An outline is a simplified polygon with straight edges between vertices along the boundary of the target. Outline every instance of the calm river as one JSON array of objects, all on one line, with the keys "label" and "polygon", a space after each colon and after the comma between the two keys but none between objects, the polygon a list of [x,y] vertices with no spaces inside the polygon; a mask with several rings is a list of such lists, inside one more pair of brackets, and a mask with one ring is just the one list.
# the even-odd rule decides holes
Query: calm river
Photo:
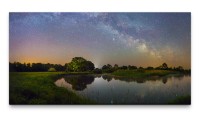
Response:
[{"label": "calm river", "polygon": [[152,79],[132,79],[134,80],[128,79],[117,78],[105,76],[92,76],[84,75],[80,76],[68,75],[63,77],[62,77],[55,82],[56,86],[63,87],[64,87],[78,94],[94,101],[100,104],[165,104],[179,96],[190,95],[191,95],[191,78],[189,75],[185,75],[177,77],[172,76],[168,77],[163,77]]}]

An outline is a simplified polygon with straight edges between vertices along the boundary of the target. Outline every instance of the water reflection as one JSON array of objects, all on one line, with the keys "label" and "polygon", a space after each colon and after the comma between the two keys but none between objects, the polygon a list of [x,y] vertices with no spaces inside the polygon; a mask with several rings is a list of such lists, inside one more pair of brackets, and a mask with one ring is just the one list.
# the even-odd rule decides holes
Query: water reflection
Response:
[{"label": "water reflection", "polygon": [[113,77],[105,75],[93,76],[95,75],[66,75],[60,79],[55,82],[56,85],[60,87],[64,87],[68,89],[70,89],[76,92],[80,95],[86,97],[95,101],[102,104],[120,103],[129,104],[149,104],[153,103],[160,104],[165,103],[170,100],[182,95],[190,95],[191,87],[191,79],[189,75],[179,76],[158,77],[138,78],[131,78]]},{"label": "water reflection", "polygon": [[163,84],[166,84],[167,82],[167,78],[163,78],[162,80]]},{"label": "water reflection", "polygon": [[104,76],[100,76],[105,80],[107,80],[107,82],[109,82],[113,79],[112,78],[111,76],[103,75]]},{"label": "water reflection", "polygon": [[162,80],[163,84],[166,84],[168,80],[169,79],[175,77],[179,80],[180,80],[185,76],[183,75],[172,75],[170,76],[163,77],[157,76],[148,77],[138,78],[130,78],[132,77],[128,78],[118,77],[112,77],[116,80],[118,80],[127,82],[131,82],[144,83],[148,81],[158,81]]},{"label": "water reflection", "polygon": [[64,80],[66,84],[67,83],[68,83],[72,85],[72,89],[79,91],[84,90],[87,86],[87,85],[92,83],[93,82],[95,77],[91,75],[68,75],[64,77],[63,76],[62,82],[62,84]]},{"label": "water reflection", "polygon": [[169,79],[175,77],[176,77],[176,79],[180,80],[185,76],[179,76],[181,75],[176,76],[162,77],[158,77],[154,76],[156,77],[139,78],[129,78],[117,77],[105,75],[100,76],[88,75],[67,75],[62,78],[56,81],[55,84],[60,87],[62,87],[71,88],[78,91],[81,91],[87,88],[87,85],[92,84],[94,82],[95,78],[101,78],[107,81],[108,82],[110,82],[112,79],[117,80],[123,81],[126,82],[135,82],[141,84],[139,83],[144,83],[148,81],[162,81],[163,84],[166,84],[168,80]]},{"label": "water reflection", "polygon": [[56,86],[60,87],[64,87],[69,89],[72,90],[72,85],[67,82],[66,82],[64,78],[60,78],[62,79],[58,79],[55,83]]}]

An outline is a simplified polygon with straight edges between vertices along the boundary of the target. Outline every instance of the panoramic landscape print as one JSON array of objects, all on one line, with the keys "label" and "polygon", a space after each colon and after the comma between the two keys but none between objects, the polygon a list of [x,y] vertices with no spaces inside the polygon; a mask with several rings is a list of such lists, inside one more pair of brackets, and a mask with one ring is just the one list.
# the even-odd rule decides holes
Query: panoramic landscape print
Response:
[{"label": "panoramic landscape print", "polygon": [[90,12],[70,13],[51,12],[31,13],[13,13],[9,13],[9,102],[11,105],[44,104],[51,105],[56,104],[60,105],[77,104],[118,105],[161,104],[174,104],[191,105],[191,13],[127,13],[123,12],[103,13]]}]

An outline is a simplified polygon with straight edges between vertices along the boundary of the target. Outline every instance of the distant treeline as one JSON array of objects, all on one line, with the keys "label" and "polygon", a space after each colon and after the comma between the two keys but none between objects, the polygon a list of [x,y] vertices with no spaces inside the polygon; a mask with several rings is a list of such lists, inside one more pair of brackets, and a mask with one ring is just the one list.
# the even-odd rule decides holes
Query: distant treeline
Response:
[{"label": "distant treeline", "polygon": [[47,64],[41,63],[18,63],[20,62],[9,63],[9,68],[10,72],[44,72],[48,71],[52,72],[57,71],[77,72],[93,71],[95,73],[111,73],[117,70],[134,70],[136,69],[140,71],[145,70],[155,70],[153,69],[160,70],[169,70],[182,71],[186,71],[190,72],[190,70],[184,70],[182,66],[174,67],[167,67],[169,66],[165,63],[155,68],[150,66],[145,68],[131,65],[125,66],[119,66],[116,64],[113,66],[109,64],[105,65],[101,68],[95,68],[93,63],[81,57],[74,57],[70,63],[66,63],[65,65],[56,64],[52,64],[48,63]]},{"label": "distant treeline", "polygon": [[102,69],[97,69],[99,68],[94,69],[94,72],[99,73],[97,72],[102,72],[111,73],[118,70],[135,70],[137,69],[138,71],[151,70],[170,70],[184,72],[190,72],[190,68],[189,70],[185,70],[182,66],[175,67],[171,68],[173,67],[167,67],[169,66],[165,63],[163,63],[163,64],[159,66],[154,68],[155,67],[148,66],[150,67],[144,67],[146,68],[142,67],[138,67],[133,65],[123,66],[119,66],[116,64],[113,66],[109,64],[103,66]]},{"label": "distant treeline", "polygon": [[25,63],[15,62],[13,63],[9,63],[9,68],[10,72],[45,72],[52,68],[53,68],[57,71],[65,71],[66,67],[62,65],[58,64],[54,64],[46,63],[48,64],[38,63]]}]

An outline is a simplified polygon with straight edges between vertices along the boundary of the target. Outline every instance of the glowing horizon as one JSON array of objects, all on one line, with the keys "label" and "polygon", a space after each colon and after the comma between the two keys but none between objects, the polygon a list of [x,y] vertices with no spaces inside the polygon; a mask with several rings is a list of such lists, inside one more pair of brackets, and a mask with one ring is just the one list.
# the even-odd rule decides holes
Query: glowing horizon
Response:
[{"label": "glowing horizon", "polygon": [[191,67],[191,13],[10,13],[9,22],[9,62],[34,63],[39,62],[43,63],[62,64],[69,63],[73,57],[82,57],[93,62],[95,66],[99,68],[106,64],[112,64],[110,65],[118,64],[119,66],[126,65],[132,65],[145,67],[150,66],[156,67],[165,62],[167,63],[169,67],[182,66],[187,69]]}]

